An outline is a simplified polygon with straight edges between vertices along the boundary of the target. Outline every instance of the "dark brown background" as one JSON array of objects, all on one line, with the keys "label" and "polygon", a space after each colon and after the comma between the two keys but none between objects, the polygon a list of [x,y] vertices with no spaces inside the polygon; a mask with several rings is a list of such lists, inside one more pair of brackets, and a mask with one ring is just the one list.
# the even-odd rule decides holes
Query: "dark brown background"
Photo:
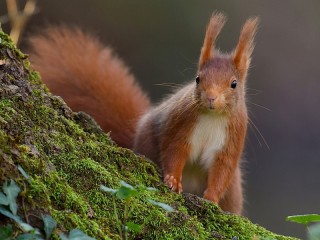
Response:
[{"label": "dark brown background", "polygon": [[[252,67],[248,83],[248,92],[250,115],[270,146],[269,150],[255,129],[250,126],[246,152],[246,183],[247,201],[246,205],[247,215],[251,220],[279,233],[302,237],[306,236],[304,226],[285,222],[285,217],[293,214],[320,213],[319,205],[320,133],[319,91],[320,73],[319,59],[320,49],[320,2],[316,0],[271,0],[267,1],[249,0],[235,1],[187,0],[137,0],[133,1],[115,0],[39,0],[40,13],[30,21],[24,37],[35,31],[41,31],[45,24],[60,23],[80,26],[85,30],[98,35],[104,43],[114,47],[119,55],[125,60],[155,102],[162,98],[171,89],[155,84],[164,83],[181,83],[193,79],[196,73],[197,61],[203,39],[205,27],[213,10],[224,11],[230,19],[224,28],[217,45],[224,51],[230,51],[236,44],[241,26],[247,17],[257,15],[261,17],[261,25],[257,36]],[[0,2],[0,14],[5,14],[5,0]],[[251,103],[259,104],[272,110],[268,111]]]}]

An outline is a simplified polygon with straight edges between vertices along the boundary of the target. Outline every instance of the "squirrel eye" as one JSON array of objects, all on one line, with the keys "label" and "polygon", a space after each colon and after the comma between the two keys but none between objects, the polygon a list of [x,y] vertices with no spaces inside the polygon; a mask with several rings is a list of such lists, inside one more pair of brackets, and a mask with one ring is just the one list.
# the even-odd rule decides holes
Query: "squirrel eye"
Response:
[{"label": "squirrel eye", "polygon": [[233,80],[231,84],[231,88],[235,89],[237,85],[237,80]]},{"label": "squirrel eye", "polygon": [[196,83],[199,84],[200,80],[199,74],[196,78]]}]

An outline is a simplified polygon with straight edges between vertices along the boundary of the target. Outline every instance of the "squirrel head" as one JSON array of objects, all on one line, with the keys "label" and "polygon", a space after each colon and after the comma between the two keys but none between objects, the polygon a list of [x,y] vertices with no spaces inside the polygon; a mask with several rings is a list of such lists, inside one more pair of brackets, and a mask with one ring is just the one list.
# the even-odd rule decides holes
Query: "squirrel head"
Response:
[{"label": "squirrel head", "polygon": [[251,18],[246,21],[242,29],[238,43],[234,51],[229,54],[222,54],[214,48],[214,43],[226,20],[226,17],[221,13],[214,13],[211,18],[206,31],[204,42],[201,52],[198,69],[198,74],[196,78],[196,97],[203,107],[208,110],[221,113],[227,113],[232,111],[239,103],[244,102],[245,88],[245,81],[251,59],[251,55],[254,48],[254,38],[257,28],[258,22],[258,18]]}]

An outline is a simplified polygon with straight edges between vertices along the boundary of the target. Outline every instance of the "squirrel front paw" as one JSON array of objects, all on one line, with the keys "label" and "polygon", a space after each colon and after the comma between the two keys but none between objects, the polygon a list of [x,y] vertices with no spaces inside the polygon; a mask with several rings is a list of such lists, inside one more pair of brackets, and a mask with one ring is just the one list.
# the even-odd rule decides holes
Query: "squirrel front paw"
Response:
[{"label": "squirrel front paw", "polygon": [[164,182],[171,190],[175,192],[180,193],[182,192],[182,187],[181,180],[177,180],[173,175],[167,174],[164,179]]}]

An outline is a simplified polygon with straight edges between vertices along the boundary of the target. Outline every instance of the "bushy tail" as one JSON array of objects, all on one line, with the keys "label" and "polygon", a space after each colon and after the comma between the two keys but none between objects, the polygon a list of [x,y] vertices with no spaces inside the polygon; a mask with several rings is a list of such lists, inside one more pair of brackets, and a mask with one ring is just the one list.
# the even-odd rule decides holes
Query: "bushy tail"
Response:
[{"label": "bushy tail", "polygon": [[131,148],[133,143],[134,134],[137,121],[142,113],[147,110],[150,104],[148,97],[143,92],[131,73],[122,61],[114,55],[111,49],[102,45],[97,39],[84,33],[78,29],[70,29],[63,27],[51,27],[45,31],[45,33],[31,38],[30,41],[32,49],[30,53],[31,64],[35,70],[39,71],[43,81],[46,84],[53,94],[61,96],[72,109],[74,111],[83,111],[91,115],[102,128],[106,132],[111,131],[111,138],[121,146]]}]

